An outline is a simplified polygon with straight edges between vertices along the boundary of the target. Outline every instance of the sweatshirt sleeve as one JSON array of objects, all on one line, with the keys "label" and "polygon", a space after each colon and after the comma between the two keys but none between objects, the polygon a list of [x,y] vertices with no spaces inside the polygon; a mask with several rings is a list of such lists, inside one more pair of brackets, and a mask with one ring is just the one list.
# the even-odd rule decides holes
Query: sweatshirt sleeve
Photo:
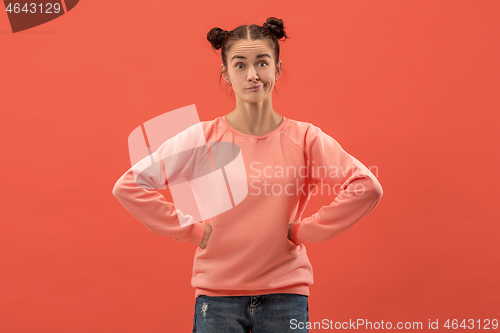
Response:
[{"label": "sweatshirt sleeve", "polygon": [[290,235],[292,242],[299,244],[304,242],[317,243],[326,241],[348,229],[363,217],[373,210],[380,200],[383,194],[382,188],[376,177],[358,160],[343,150],[337,141],[325,133],[318,127],[310,124],[305,137],[304,153],[309,165],[309,181],[320,186],[318,193],[325,193],[321,186],[331,186],[334,194],[339,194],[330,205],[321,207],[318,212],[293,224]]},{"label": "sweatshirt sleeve", "polygon": [[167,163],[183,166],[175,168],[178,170],[169,171],[168,181],[185,178],[183,176],[189,169],[194,159],[186,154],[181,154],[169,159],[162,160],[159,156],[167,156],[165,152],[167,145],[163,144],[156,152],[145,158],[133,166],[119,178],[113,188],[112,193],[124,207],[150,231],[159,235],[171,236],[178,242],[189,242],[198,246],[202,241],[204,234],[204,228],[201,222],[180,226],[179,217],[184,219],[193,217],[188,215],[184,216],[181,211],[177,209],[173,203],[167,202],[165,198],[157,189],[166,187],[164,168],[172,170]]}]

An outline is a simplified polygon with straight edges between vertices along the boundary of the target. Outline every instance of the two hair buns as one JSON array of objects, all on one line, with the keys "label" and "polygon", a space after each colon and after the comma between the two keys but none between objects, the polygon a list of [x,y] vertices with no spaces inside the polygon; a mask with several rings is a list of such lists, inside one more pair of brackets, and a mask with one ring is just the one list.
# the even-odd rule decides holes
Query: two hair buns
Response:
[{"label": "two hair buns", "polygon": [[[267,28],[276,36],[277,40],[279,40],[284,37],[287,37],[284,28],[283,20],[273,17],[269,17],[263,25],[263,27]],[[211,29],[207,35],[207,40],[211,43],[213,48],[216,50],[220,49],[225,38],[229,32],[217,27]]]}]

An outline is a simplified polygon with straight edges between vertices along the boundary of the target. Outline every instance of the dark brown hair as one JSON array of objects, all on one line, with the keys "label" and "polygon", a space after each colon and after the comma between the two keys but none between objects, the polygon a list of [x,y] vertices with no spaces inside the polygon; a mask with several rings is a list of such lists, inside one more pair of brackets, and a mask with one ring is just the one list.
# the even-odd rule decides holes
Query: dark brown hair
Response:
[{"label": "dark brown hair", "polygon": [[[261,26],[255,24],[249,25],[242,25],[230,31],[226,31],[218,27],[215,27],[210,30],[207,35],[207,39],[211,44],[214,51],[221,49],[222,61],[227,70],[227,62],[226,53],[237,40],[247,40],[251,41],[256,40],[264,40],[268,42],[274,53],[276,65],[278,64],[279,60],[280,49],[278,41],[283,38],[290,38],[285,34],[283,20],[271,17]],[[219,80],[219,85],[223,74],[221,72]]]}]

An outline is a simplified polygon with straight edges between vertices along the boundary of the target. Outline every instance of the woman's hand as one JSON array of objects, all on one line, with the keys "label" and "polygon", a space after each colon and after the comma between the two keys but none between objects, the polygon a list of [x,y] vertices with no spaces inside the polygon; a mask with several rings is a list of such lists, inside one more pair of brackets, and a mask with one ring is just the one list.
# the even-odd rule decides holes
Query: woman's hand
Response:
[{"label": "woman's hand", "polygon": [[200,248],[204,249],[206,246],[209,240],[210,236],[212,232],[212,227],[211,225],[207,223],[203,223],[204,227],[204,236],[201,243],[199,245]]},{"label": "woman's hand", "polygon": [[291,240],[291,232],[293,225],[297,222],[293,222],[289,224],[288,231],[288,237],[287,235],[288,240],[292,241]]}]

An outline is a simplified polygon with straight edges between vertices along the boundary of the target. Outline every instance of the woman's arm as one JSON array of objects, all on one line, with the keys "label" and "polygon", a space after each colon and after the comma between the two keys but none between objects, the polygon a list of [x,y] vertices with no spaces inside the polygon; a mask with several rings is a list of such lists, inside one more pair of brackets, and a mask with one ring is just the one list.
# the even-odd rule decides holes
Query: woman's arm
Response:
[{"label": "woman's arm", "polygon": [[337,141],[325,133],[318,127],[311,125],[307,132],[304,152],[307,160],[314,170],[309,169],[311,182],[321,185],[325,184],[332,187],[338,195],[330,205],[321,207],[317,213],[300,221],[290,225],[290,238],[296,245],[304,242],[315,243],[323,242],[347,230],[363,217],[373,210],[380,200],[383,194],[382,188],[376,177],[358,160],[343,150]]},{"label": "woman's arm", "polygon": [[[188,215],[183,215],[181,211],[177,209],[173,203],[167,202],[165,198],[157,189],[166,187],[165,174],[162,157],[168,156],[167,151],[169,147],[166,141],[156,152],[137,163],[121,176],[113,187],[113,194],[123,206],[149,230],[156,234],[170,236],[179,242],[189,242],[198,246],[204,238],[205,228],[201,223],[195,223],[192,217]],[[183,155],[177,159],[184,159],[178,163],[181,167],[170,168],[169,175],[176,176],[168,179],[173,181],[189,174],[196,161],[196,157]],[[179,218],[183,220],[185,226],[181,226]]]}]

